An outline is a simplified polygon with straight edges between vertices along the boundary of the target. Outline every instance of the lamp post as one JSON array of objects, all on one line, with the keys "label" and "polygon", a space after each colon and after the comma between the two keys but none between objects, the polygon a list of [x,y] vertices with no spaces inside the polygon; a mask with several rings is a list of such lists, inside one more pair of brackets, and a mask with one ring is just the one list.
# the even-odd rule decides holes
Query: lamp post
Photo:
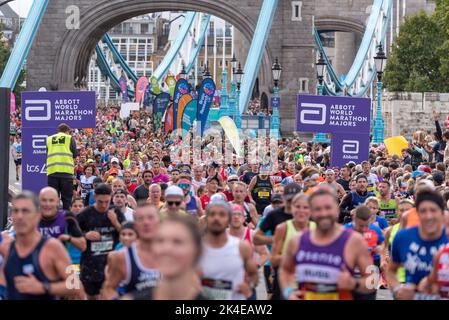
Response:
[{"label": "lamp post", "polygon": [[279,104],[280,106],[279,97],[279,82],[282,72],[282,67],[279,62],[277,56],[272,66],[272,74],[274,82],[273,94],[274,98],[274,102],[272,106],[273,112],[271,119],[270,128],[270,137],[276,138],[280,138],[279,129],[280,129],[279,112]]},{"label": "lamp post", "polygon": [[377,53],[374,58],[377,75],[377,108],[376,117],[374,121],[373,132],[373,143],[379,144],[384,142],[384,122],[381,109],[381,100],[382,80],[382,76],[385,69],[386,63],[387,58],[383,49],[382,44],[379,44]]},{"label": "lamp post", "polygon": [[185,68],[185,66],[184,61],[182,61],[182,69],[179,75],[180,75],[180,79],[185,79],[186,81],[188,76]]},{"label": "lamp post", "polygon": [[219,112],[219,117],[226,116],[227,116],[229,112],[228,107],[228,100],[227,81],[227,74],[226,65],[227,64],[223,63],[222,76],[222,81],[221,100],[221,104]]},{"label": "lamp post", "polygon": [[235,122],[237,112],[236,107],[236,99],[235,101],[236,95],[236,87],[235,78],[234,76],[235,72],[238,62],[236,58],[234,53],[232,58],[231,61],[231,67],[232,71],[231,78],[231,83],[229,99],[229,116],[234,119]]},{"label": "lamp post", "polygon": [[244,73],[241,67],[241,66],[240,62],[238,65],[238,69],[235,71],[234,76],[235,81],[237,86],[236,97],[236,103],[235,110],[236,112],[234,116],[234,120],[237,128],[241,130],[241,121],[242,121],[239,108],[240,90],[240,88],[242,80]]},{"label": "lamp post", "polygon": [[[316,63],[317,76],[318,82],[318,93],[319,95],[323,95],[324,87],[323,83],[324,81],[324,71],[327,65],[326,61],[325,61],[322,53],[320,53],[320,57]],[[316,133],[313,142],[319,142],[323,143],[329,141],[325,133]]]}]

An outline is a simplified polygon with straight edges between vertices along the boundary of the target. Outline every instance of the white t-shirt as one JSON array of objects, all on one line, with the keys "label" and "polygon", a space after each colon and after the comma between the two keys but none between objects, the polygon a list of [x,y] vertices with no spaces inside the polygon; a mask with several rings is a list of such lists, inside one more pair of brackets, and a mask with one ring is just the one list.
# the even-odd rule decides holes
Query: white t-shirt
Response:
[{"label": "white t-shirt", "polygon": [[126,210],[124,214],[126,220],[129,221],[134,221],[134,210],[128,207],[126,207]]}]

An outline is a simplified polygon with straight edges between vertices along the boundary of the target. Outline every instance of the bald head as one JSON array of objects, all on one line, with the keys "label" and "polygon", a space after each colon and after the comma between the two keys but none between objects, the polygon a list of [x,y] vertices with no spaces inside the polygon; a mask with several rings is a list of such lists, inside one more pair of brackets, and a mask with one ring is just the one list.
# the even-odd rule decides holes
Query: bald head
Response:
[{"label": "bald head", "polygon": [[54,217],[57,213],[59,205],[59,197],[58,193],[54,188],[50,187],[46,187],[41,190],[39,194],[40,210],[43,217],[44,218],[50,218]]}]

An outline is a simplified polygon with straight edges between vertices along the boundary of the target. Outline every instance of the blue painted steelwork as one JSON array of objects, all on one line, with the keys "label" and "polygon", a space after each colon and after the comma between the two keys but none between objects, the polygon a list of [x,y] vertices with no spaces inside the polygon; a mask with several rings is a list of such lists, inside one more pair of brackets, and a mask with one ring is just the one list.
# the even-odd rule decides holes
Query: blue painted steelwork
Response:
[{"label": "blue painted steelwork", "polygon": [[118,63],[119,63],[122,68],[131,80],[135,83],[137,83],[138,79],[137,75],[133,72],[127,63],[114,44],[112,40],[108,34],[106,33],[103,37],[102,39],[103,43],[107,44],[108,48],[111,52],[113,56],[113,59]]},{"label": "blue painted steelwork", "polygon": [[243,113],[247,108],[251,95],[260,67],[262,58],[276,10],[278,2],[278,0],[264,0],[260,13],[250,48],[249,50],[244,69],[245,79],[242,84],[239,105],[240,113]]},{"label": "blue painted steelwork", "polygon": [[[115,74],[112,71],[109,66],[105,56],[102,50],[99,45],[97,45],[95,50],[96,50],[97,57],[96,61],[99,68],[102,74],[110,79],[111,84],[117,92],[121,92],[119,80]],[[131,99],[135,97],[135,91],[130,89],[128,89],[128,95]]]},{"label": "blue painted steelwork", "polygon": [[0,87],[10,88],[13,91],[28,54],[38,29],[45,13],[49,0],[34,0],[32,6],[20,32],[6,66],[0,80]]},{"label": "blue painted steelwork", "polygon": [[175,59],[183,44],[196,17],[197,13],[193,12],[188,12],[185,17],[184,23],[182,25],[179,31],[179,35],[172,44],[170,48],[161,63],[155,71],[154,76],[159,80],[161,80]]},{"label": "blue painted steelwork", "polygon": [[205,41],[205,37],[207,36],[207,31],[211,18],[212,17],[208,14],[204,14],[201,22],[198,41],[196,44],[192,54],[190,60],[187,65],[186,70],[187,74],[189,74],[195,64],[195,62]]},{"label": "blue painted steelwork", "polygon": [[[376,71],[371,65],[358,91],[353,93],[349,92],[349,88],[351,88],[360,77],[361,69],[370,57],[372,48],[385,41],[388,28],[387,27],[391,20],[393,0],[374,0],[374,1],[363,38],[355,59],[348,73],[343,81],[339,80],[325,53],[317,30],[314,30],[314,36],[318,49],[323,55],[327,63],[326,69],[328,73],[330,80],[335,88],[330,88],[328,83],[324,82],[323,94],[333,96],[342,95],[344,88],[348,88],[348,95],[360,97],[365,96],[371,85],[375,81],[376,75]],[[376,29],[379,23],[382,27],[382,33],[376,36]],[[383,15],[385,11],[386,16]],[[377,43],[372,42],[377,41]]]}]

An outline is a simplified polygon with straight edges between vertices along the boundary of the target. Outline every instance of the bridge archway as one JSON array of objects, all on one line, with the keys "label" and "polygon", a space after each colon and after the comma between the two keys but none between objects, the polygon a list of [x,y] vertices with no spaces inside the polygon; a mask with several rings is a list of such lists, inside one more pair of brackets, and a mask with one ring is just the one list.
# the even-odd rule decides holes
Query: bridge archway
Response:
[{"label": "bridge archway", "polygon": [[[81,12],[81,30],[66,30],[58,49],[53,67],[52,89],[72,89],[76,78],[81,79],[86,77],[90,58],[94,51],[96,45],[105,33],[118,24],[133,17],[150,13],[166,11],[193,11],[209,13],[230,23],[241,32],[248,42],[251,42],[257,22],[249,16],[236,5],[232,5],[229,0],[217,0],[213,1],[207,0],[158,0],[154,1],[142,0],[104,0]],[[268,71],[270,67],[271,56],[269,46],[266,46],[259,75],[271,75]]]}]

